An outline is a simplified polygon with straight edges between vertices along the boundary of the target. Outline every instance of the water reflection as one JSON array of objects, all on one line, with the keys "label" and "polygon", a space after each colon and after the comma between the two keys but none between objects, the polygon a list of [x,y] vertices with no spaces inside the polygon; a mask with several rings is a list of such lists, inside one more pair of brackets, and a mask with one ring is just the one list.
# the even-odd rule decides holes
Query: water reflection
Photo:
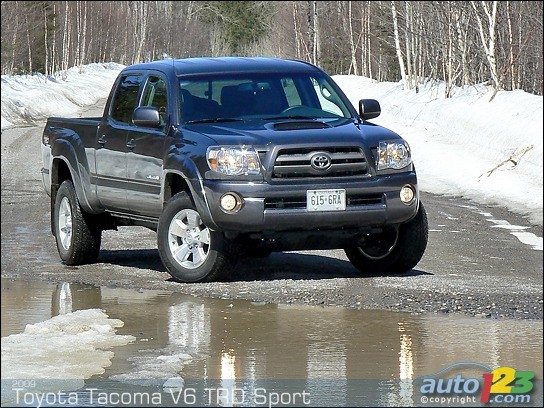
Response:
[{"label": "water reflection", "polygon": [[414,372],[413,355],[412,349],[413,347],[411,335],[407,333],[403,322],[398,322],[398,328],[400,335],[399,368],[399,385],[400,389],[398,394],[394,394],[394,398],[389,400],[389,406],[412,406],[413,402],[414,386],[412,381]]},{"label": "water reflection", "polygon": [[[124,389],[148,387],[171,395],[163,400],[163,405],[172,405],[173,392],[195,389],[194,398],[206,405],[235,406],[268,404],[276,400],[281,405],[304,405],[305,397],[311,398],[311,405],[411,406],[420,404],[419,386],[412,380],[434,373],[459,362],[477,362],[492,368],[507,366],[519,370],[534,371],[541,384],[542,374],[542,322],[504,321],[460,318],[326,307],[264,304],[224,299],[208,299],[161,291],[140,291],[67,283],[52,285],[36,282],[21,282],[2,278],[2,337],[22,332],[26,324],[45,320],[53,316],[91,308],[103,309],[110,318],[123,320],[124,326],[117,329],[117,334],[134,336],[135,342],[114,349],[115,355],[103,374],[93,376],[88,382],[98,381],[101,387]],[[482,367],[466,366],[453,367],[444,377],[482,378]],[[540,385],[532,400],[542,401],[542,389]],[[57,362],[44,360],[50,366]]]}]

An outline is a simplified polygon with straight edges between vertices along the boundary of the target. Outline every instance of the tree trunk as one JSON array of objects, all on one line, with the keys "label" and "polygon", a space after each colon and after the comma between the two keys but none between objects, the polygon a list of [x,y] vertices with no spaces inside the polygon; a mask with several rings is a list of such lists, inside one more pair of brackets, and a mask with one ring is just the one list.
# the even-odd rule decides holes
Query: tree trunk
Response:
[{"label": "tree trunk", "polygon": [[70,40],[71,26],[69,26],[69,16],[70,12],[69,1],[65,1],[65,13],[63,34],[62,49],[62,57],[61,68],[64,73],[64,77],[69,67],[70,47]]},{"label": "tree trunk", "polygon": [[[13,36],[13,42],[11,43],[16,44],[17,42],[17,35],[19,28],[19,17],[17,13],[15,16],[15,24]],[[15,61],[15,55],[16,47],[14,46],[12,50],[12,59],[10,63],[9,74],[12,75],[13,73]]]},{"label": "tree trunk", "polygon": [[407,10],[409,10],[408,16],[409,16],[408,22],[409,22],[408,28],[410,41],[411,54],[412,58],[412,81],[413,87],[418,94],[419,90],[418,65],[418,61],[419,61],[417,52],[419,43],[417,34],[414,27],[414,14],[413,5],[411,2],[407,2]]},{"label": "tree trunk", "polygon": [[133,59],[133,63],[137,63],[142,61],[142,51],[147,38],[148,16],[148,8],[147,1],[140,1],[136,3],[136,12],[135,19],[136,23],[135,30],[135,39],[137,43],[137,47],[135,55]]},{"label": "tree trunk", "polygon": [[511,87],[512,90],[516,89],[516,68],[515,64],[514,43],[514,38],[511,11],[510,1],[507,1],[506,4],[507,15],[508,27],[509,41],[510,63]]},{"label": "tree trunk", "polygon": [[110,9],[110,13],[109,11],[108,14],[107,26],[105,30],[104,49],[102,50],[101,57],[101,61],[105,63],[107,56],[107,51],[109,50],[109,46],[111,33],[110,29],[111,25],[111,14],[112,16],[111,9],[111,3],[107,3]]},{"label": "tree trunk", "polygon": [[81,45],[81,37],[82,33],[81,26],[81,17],[80,19],[81,11],[81,4],[80,0],[76,1],[76,41],[75,62],[76,66],[80,66],[81,64],[81,49],[80,51]]},{"label": "tree trunk", "polygon": [[297,20],[298,11],[297,10],[297,3],[298,2],[294,1],[292,2],[293,6],[293,24],[294,28],[295,44],[295,55],[296,59],[300,59],[301,57],[301,50],[300,45],[299,30]]},{"label": "tree trunk", "polygon": [[500,79],[498,73],[495,50],[496,40],[496,31],[497,13],[498,1],[491,1],[491,10],[486,1],[481,1],[482,10],[487,18],[487,24],[486,28],[479,14],[479,12],[476,1],[470,1],[475,11],[475,16],[478,22],[479,32],[482,43],[489,66],[493,88],[494,88],[494,92],[490,100],[492,100],[501,86]]},{"label": "tree trunk", "polygon": [[[51,73],[54,73],[53,74],[57,71],[58,67],[58,63],[57,59],[58,57],[56,37],[55,32],[53,32],[51,48]],[[53,26],[57,28],[57,5],[53,3]]]},{"label": "tree trunk", "polygon": [[404,61],[400,44],[399,32],[398,27],[398,17],[394,1],[391,1],[391,6],[392,16],[393,20],[394,32],[393,31],[396,52],[402,79],[404,85],[404,89],[409,89],[406,76]]},{"label": "tree trunk", "polygon": [[87,1],[83,1],[82,22],[82,26],[81,30],[82,30],[81,38],[80,55],[79,70],[81,73],[82,69],[82,65],[85,63],[87,47],[86,47],[87,25]]},{"label": "tree trunk", "polygon": [[42,11],[43,11],[44,33],[44,54],[45,59],[44,64],[44,71],[45,81],[47,84],[48,73],[49,75],[48,68],[49,60],[48,39],[48,38],[47,10],[45,6]]},{"label": "tree trunk", "polygon": [[320,47],[320,31],[318,13],[318,1],[312,1],[313,27],[313,40],[312,59],[314,65],[320,66],[320,60],[321,56]]},{"label": "tree trunk", "polygon": [[455,10],[453,14],[455,27],[457,35],[457,39],[458,47],[461,53],[461,69],[463,77],[463,85],[467,86],[471,84],[469,68],[468,64],[467,51],[467,44],[466,37],[468,29],[466,26],[465,16],[461,10]]},{"label": "tree trunk", "polygon": [[364,17],[364,40],[366,52],[364,57],[367,65],[367,69],[366,74],[368,78],[373,78],[372,59],[372,51],[371,34],[370,36],[371,30],[371,19],[370,4],[366,1],[366,7],[363,1],[362,9]]},{"label": "tree trunk", "polygon": [[361,75],[368,77],[370,77],[369,74],[368,60],[369,49],[367,46],[368,44],[366,32],[367,22],[367,18],[365,6],[365,2],[361,2],[361,36],[362,40],[361,47]]},{"label": "tree trunk", "polygon": [[356,48],[354,39],[354,35],[352,19],[352,1],[348,1],[348,12],[349,34],[349,40],[351,56],[351,60],[350,71],[352,66],[354,75],[359,75],[359,71],[357,61]]},{"label": "tree trunk", "polygon": [[30,38],[30,29],[28,19],[28,15],[25,14],[26,32],[27,39],[28,55],[28,63],[29,71],[30,75],[33,75],[33,69],[32,54],[32,50]]},{"label": "tree trunk", "polygon": [[[453,86],[453,37],[451,19],[447,24],[447,61],[446,66],[447,72],[445,92],[445,98],[451,97],[451,90]],[[448,6],[447,15],[450,20],[452,12],[451,7],[451,3],[448,2],[447,8]]]},{"label": "tree trunk", "polygon": [[412,46],[413,35],[413,31],[411,29],[413,16],[412,13],[412,7],[409,1],[405,1],[405,11],[406,9],[405,18],[405,41],[406,57],[407,79],[408,89],[412,89],[414,86],[414,79],[413,64],[414,58]]}]

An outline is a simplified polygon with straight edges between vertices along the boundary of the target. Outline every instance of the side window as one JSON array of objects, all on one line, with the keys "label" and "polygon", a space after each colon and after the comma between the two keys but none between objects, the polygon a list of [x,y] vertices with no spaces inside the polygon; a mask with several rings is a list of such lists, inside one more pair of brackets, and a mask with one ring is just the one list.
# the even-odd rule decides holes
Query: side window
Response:
[{"label": "side window", "polygon": [[323,110],[339,116],[343,116],[343,113],[337,102],[337,97],[335,93],[330,89],[328,87],[324,82],[320,82],[318,79],[312,78],[312,82],[320,103]]},{"label": "side window", "polygon": [[159,111],[162,126],[166,123],[167,106],[167,90],[165,81],[161,78],[153,75],[149,77],[142,94],[141,106],[152,106],[156,107]]},{"label": "side window", "polygon": [[140,85],[142,80],[142,75],[125,75],[120,81],[115,92],[110,109],[110,115],[114,120],[128,124],[131,123],[133,112],[136,107]]},{"label": "side window", "polygon": [[180,87],[181,107],[182,121],[185,123],[190,121],[216,118],[220,116],[219,111],[218,94],[212,94],[214,87],[211,80],[184,81],[179,82]]}]

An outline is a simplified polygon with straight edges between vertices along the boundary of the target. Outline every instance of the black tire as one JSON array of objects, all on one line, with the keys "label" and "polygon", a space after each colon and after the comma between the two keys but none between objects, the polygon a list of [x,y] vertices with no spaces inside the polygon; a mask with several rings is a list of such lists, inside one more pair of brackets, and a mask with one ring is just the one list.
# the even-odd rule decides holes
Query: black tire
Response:
[{"label": "black tire", "polygon": [[82,211],[73,185],[72,181],[66,180],[60,186],[57,192],[55,201],[53,218],[54,230],[58,251],[61,259],[68,265],[81,265],[94,262],[97,259],[101,243],[101,231],[92,220],[92,216]]},{"label": "black tire", "polygon": [[418,211],[414,219],[404,224],[400,225],[398,229],[387,229],[381,234],[365,238],[368,244],[345,248],[345,253],[352,264],[358,269],[365,274],[401,274],[409,271],[419,263],[425,251],[428,240],[428,222],[425,210],[423,204],[420,202]]},{"label": "black tire", "polygon": [[185,192],[181,192],[172,197],[166,205],[159,219],[157,235],[159,253],[162,261],[167,270],[175,280],[186,283],[215,281],[224,279],[236,263],[236,256],[232,249],[231,242],[222,233],[211,230],[203,223],[189,195]]}]

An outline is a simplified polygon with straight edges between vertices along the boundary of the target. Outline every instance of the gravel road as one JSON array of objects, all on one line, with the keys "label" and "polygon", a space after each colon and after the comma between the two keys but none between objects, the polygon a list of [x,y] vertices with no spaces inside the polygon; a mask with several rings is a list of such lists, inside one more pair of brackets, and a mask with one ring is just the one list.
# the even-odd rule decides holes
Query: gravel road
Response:
[{"label": "gravel road", "polygon": [[40,137],[42,125],[4,130],[1,137],[2,167],[1,185],[2,191],[1,227],[2,243],[2,276],[15,279],[36,279],[57,282],[78,282],[102,286],[106,285],[134,289],[158,289],[201,296],[280,303],[327,305],[349,308],[390,310],[414,313],[459,314],[481,318],[516,319],[543,319],[543,268],[542,251],[533,249],[519,240],[506,229],[492,228],[489,218],[506,220],[512,225],[523,225],[526,231],[542,238],[542,226],[532,225],[522,217],[497,207],[488,207],[458,198],[421,193],[428,213],[430,231],[429,244],[424,257],[414,270],[401,276],[363,276],[348,262],[342,250],[275,253],[266,258],[242,258],[228,282],[185,284],[173,282],[159,260],[155,232],[139,227],[122,227],[117,231],[104,231],[102,248],[97,263],[78,267],[61,265],[50,229],[50,205],[41,183]]}]

